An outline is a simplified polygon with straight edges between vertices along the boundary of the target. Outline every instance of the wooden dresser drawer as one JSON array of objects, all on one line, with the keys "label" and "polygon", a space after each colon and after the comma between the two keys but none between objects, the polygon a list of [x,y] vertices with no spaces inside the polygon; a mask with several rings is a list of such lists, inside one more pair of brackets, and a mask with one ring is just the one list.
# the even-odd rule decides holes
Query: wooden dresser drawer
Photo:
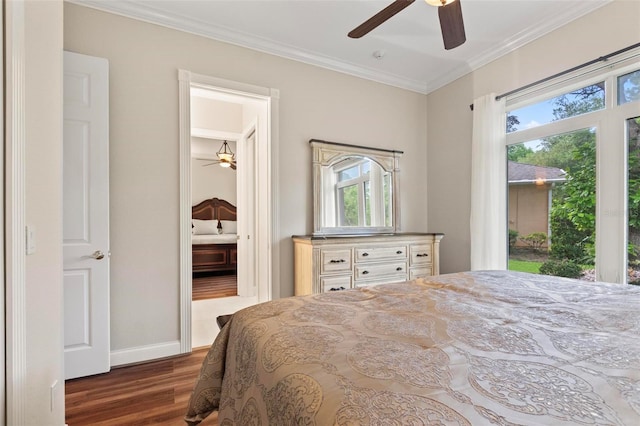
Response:
[{"label": "wooden dresser drawer", "polygon": [[356,262],[363,262],[383,260],[403,259],[407,259],[407,246],[405,245],[398,246],[380,247],[373,247],[355,248],[355,256]]},{"label": "wooden dresser drawer", "polygon": [[410,271],[410,280],[427,277],[432,275],[432,268],[429,266],[425,267],[421,267],[411,268]]},{"label": "wooden dresser drawer", "polygon": [[418,265],[432,263],[432,251],[430,245],[412,245],[410,248],[410,253],[411,265]]},{"label": "wooden dresser drawer", "polygon": [[347,249],[348,250],[341,249],[337,250],[333,249],[324,249],[320,251],[321,269],[321,274],[337,272],[351,271],[351,250]]},{"label": "wooden dresser drawer", "polygon": [[338,276],[324,277],[320,277],[321,288],[324,293],[328,292],[348,289],[352,288],[352,278],[350,274],[345,276]]},{"label": "wooden dresser drawer", "polygon": [[368,279],[374,279],[378,277],[393,275],[399,275],[404,274],[406,281],[407,267],[407,261],[402,261],[400,262],[393,262],[373,264],[356,264],[355,271],[355,280]]},{"label": "wooden dresser drawer", "polygon": [[399,282],[406,282],[406,275],[391,275],[389,276],[379,277],[374,279],[366,280],[361,280],[355,281],[355,286],[356,288],[369,286],[373,285],[384,284]]}]

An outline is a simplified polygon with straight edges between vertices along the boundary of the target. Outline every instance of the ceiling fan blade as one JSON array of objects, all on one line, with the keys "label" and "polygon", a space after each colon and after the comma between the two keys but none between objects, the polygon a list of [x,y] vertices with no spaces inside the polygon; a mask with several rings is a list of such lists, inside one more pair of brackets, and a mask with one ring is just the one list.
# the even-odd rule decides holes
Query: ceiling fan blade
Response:
[{"label": "ceiling fan blade", "polygon": [[203,164],[202,167],[211,166],[209,165],[219,164],[219,161],[215,161],[217,162],[207,163],[209,164]]},{"label": "ceiling fan blade", "polygon": [[232,162],[230,166],[232,170],[236,170],[236,163],[234,162]]},{"label": "ceiling fan blade", "polygon": [[460,0],[458,0],[443,6],[438,7],[438,12],[441,28],[445,49],[448,50],[455,48],[463,44],[466,40],[463,18]]},{"label": "ceiling fan blade", "polygon": [[359,38],[365,35],[401,11],[416,0],[396,0],[391,4],[348,33],[349,38]]}]

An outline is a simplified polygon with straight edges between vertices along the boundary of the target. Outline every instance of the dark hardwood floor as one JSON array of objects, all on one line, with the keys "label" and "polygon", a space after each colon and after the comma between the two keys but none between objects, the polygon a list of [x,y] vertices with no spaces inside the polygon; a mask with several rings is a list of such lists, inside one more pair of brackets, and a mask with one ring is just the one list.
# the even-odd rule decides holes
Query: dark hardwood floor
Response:
[{"label": "dark hardwood floor", "polygon": [[[189,355],[130,366],[115,368],[109,373],[65,381],[66,423],[70,426],[97,425],[109,426],[134,425],[185,425],[183,418],[189,398],[199,370],[208,348],[196,349]],[[193,300],[200,300],[237,295],[237,275],[226,275],[198,276],[193,278]],[[214,413],[201,424],[205,426],[217,425],[217,413]]]},{"label": "dark hardwood floor", "polygon": [[[209,348],[194,349],[192,354],[168,359],[113,369],[110,373],[65,381],[66,422],[70,426],[95,425],[184,425],[183,416],[203,359]],[[201,424],[205,426],[217,425],[217,413],[214,413]]]},{"label": "dark hardwood floor", "polygon": [[202,275],[198,274],[192,278],[192,301],[224,297],[235,296],[237,295],[237,274],[227,275]]}]

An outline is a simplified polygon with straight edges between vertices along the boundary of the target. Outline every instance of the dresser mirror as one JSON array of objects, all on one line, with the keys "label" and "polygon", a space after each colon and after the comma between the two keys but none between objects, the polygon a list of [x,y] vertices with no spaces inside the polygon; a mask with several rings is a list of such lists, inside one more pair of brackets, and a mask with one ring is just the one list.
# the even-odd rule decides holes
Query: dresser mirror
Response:
[{"label": "dresser mirror", "polygon": [[310,143],[312,147],[314,208],[314,235],[348,234],[375,234],[394,233],[400,231],[399,192],[399,161],[402,151],[379,149],[311,139]]}]

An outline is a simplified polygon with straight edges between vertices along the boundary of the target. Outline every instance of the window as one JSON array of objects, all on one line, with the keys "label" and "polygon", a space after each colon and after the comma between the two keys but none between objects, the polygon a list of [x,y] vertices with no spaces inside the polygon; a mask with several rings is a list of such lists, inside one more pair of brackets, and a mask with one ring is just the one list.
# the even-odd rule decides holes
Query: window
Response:
[{"label": "window", "polygon": [[596,197],[595,172],[596,152],[596,128],[586,128],[562,134],[552,135],[541,139],[508,146],[508,170],[509,266],[510,270],[585,278],[593,277],[595,273]]},{"label": "window", "polygon": [[[371,167],[372,159],[351,157],[335,168],[336,172],[336,192],[338,199],[336,204],[340,210],[338,214],[338,227],[385,226],[391,226],[391,204],[389,200],[391,184],[391,175],[380,167]],[[374,190],[382,186],[382,191]],[[382,194],[382,199],[378,196],[374,194]]]},{"label": "window", "polygon": [[509,269],[619,283],[640,281],[640,67],[636,58],[595,76],[569,80],[561,87],[557,85],[507,99],[507,131],[509,250]]},{"label": "window", "polygon": [[619,105],[640,100],[640,70],[620,76],[617,81],[618,93],[618,105]]},{"label": "window", "polygon": [[591,112],[600,110],[604,108],[605,92],[604,82],[597,82],[597,83],[555,96],[549,99],[511,111],[507,115],[507,133],[529,128],[541,126],[548,123],[577,116]]}]

